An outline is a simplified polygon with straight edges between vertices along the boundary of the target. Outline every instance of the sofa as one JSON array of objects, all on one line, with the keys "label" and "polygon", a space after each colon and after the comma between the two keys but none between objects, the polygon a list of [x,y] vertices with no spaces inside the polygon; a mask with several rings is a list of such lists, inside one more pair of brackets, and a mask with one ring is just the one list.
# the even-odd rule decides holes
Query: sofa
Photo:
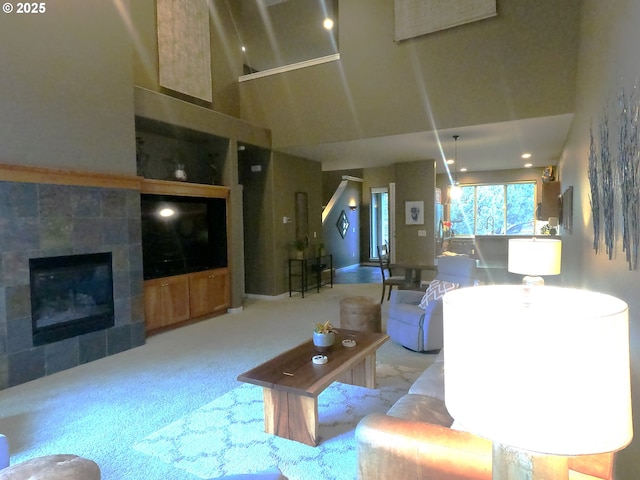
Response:
[{"label": "sofa", "polygon": [[436,292],[443,293],[446,285],[456,286],[452,288],[473,286],[477,281],[476,259],[463,256],[444,256],[438,258],[437,273],[434,280],[425,291],[404,290],[393,290],[391,294],[387,324],[387,333],[393,341],[402,345],[406,348],[418,352],[438,350],[443,347],[443,320],[442,301],[439,295],[427,304],[421,307],[421,300],[434,286]]},{"label": "sofa", "polygon": [[[357,450],[358,478],[365,480],[416,479],[453,480],[492,479],[492,442],[456,427],[446,408],[444,400],[444,356],[442,350],[433,362],[411,386],[407,394],[400,398],[386,413],[373,413],[362,419],[356,427],[355,437]],[[607,454],[569,457],[569,480],[613,479],[614,453]]]}]

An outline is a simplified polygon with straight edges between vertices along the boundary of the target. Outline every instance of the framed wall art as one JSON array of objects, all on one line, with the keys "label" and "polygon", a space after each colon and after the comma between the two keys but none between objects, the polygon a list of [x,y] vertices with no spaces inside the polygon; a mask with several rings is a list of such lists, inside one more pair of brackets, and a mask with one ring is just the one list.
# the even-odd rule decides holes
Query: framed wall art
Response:
[{"label": "framed wall art", "polygon": [[337,221],[336,226],[342,238],[344,239],[347,233],[349,226],[350,225],[346,214],[344,210],[342,210]]},{"label": "framed wall art", "polygon": [[405,221],[406,225],[424,225],[424,201],[406,201],[405,204]]}]

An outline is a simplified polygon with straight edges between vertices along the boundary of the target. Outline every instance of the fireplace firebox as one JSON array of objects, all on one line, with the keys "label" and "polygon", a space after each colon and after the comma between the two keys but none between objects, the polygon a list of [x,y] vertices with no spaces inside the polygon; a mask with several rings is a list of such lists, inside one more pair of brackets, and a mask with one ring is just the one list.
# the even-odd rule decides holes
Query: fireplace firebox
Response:
[{"label": "fireplace firebox", "polygon": [[88,254],[29,259],[30,276],[31,308],[34,346],[42,345],[91,332],[114,327],[113,277],[111,252]]}]

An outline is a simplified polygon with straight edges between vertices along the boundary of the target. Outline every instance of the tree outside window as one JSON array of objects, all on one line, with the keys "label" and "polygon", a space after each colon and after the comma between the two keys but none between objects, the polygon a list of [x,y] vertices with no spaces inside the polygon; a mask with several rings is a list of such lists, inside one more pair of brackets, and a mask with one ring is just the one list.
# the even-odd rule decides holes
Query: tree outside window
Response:
[{"label": "tree outside window", "polygon": [[452,229],[455,235],[532,235],[534,231],[535,203],[535,182],[522,183],[501,184],[489,185],[473,185],[461,187],[463,193],[458,200],[452,202],[450,206],[450,219],[453,225]]}]

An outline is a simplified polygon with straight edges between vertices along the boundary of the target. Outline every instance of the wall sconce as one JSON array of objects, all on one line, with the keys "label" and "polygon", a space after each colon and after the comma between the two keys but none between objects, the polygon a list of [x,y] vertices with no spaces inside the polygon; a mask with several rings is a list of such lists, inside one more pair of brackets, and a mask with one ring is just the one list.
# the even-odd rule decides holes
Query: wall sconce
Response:
[{"label": "wall sconce", "polygon": [[349,208],[352,210],[350,211],[355,211],[357,208],[356,201],[352,199],[349,203]]}]

